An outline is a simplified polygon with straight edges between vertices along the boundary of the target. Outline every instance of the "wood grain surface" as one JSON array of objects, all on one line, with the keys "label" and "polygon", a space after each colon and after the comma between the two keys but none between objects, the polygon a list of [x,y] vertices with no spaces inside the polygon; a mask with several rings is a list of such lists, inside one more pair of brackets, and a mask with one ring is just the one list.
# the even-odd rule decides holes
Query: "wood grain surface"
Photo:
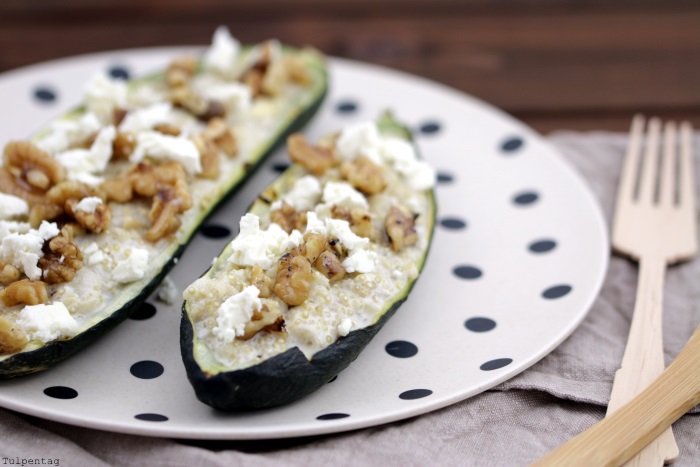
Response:
[{"label": "wood grain surface", "polygon": [[272,37],[297,45],[312,45],[326,53],[400,69],[452,86],[496,105],[543,132],[564,128],[584,130],[595,129],[627,130],[632,114],[639,111],[667,119],[688,119],[700,128],[700,3],[696,0],[513,0],[509,1],[483,0],[237,0],[101,0],[1,0],[0,5],[0,71],[65,56],[121,48],[208,43],[215,26],[225,23],[242,42],[253,42]]}]

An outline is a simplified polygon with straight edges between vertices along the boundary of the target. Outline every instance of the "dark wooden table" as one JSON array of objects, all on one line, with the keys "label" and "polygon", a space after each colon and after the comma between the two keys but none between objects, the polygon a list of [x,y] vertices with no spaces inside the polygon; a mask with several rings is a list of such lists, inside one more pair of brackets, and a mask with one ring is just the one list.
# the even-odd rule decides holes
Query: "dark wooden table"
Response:
[{"label": "dark wooden table", "polygon": [[361,60],[404,70],[450,85],[496,105],[543,132],[561,128],[626,130],[632,114],[639,111],[668,118],[685,118],[700,128],[700,0],[449,0],[119,0],[1,0],[0,5],[0,72],[53,58],[119,48],[208,43],[215,26],[225,23],[243,43],[274,37],[293,44],[315,46],[327,54]]}]

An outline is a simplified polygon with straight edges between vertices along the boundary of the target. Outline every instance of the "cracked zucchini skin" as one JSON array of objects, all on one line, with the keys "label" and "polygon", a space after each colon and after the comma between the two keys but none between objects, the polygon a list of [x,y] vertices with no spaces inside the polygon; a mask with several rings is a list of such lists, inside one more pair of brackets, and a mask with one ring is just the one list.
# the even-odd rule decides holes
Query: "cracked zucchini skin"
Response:
[{"label": "cracked zucchini skin", "polygon": [[[436,205],[434,192],[431,188],[428,193],[429,206],[428,219],[428,241],[426,250],[418,265],[419,274],[403,290],[393,302],[387,303],[384,311],[374,324],[351,332],[317,353],[309,360],[297,346],[255,365],[234,371],[211,372],[201,367],[194,355],[194,346],[199,344],[194,331],[194,326],[188,314],[188,301],[183,302],[181,325],[181,353],[188,377],[198,399],[205,404],[223,411],[245,411],[268,408],[290,403],[310,394],[327,383],[351,364],[407,298],[422,270],[428,255],[435,225]],[[377,122],[381,131],[412,140],[410,131],[396,121],[387,113]],[[280,175],[278,180],[294,175],[294,165]],[[249,211],[255,211],[256,201]]]},{"label": "cracked zucchini skin", "polygon": [[[247,180],[279,146],[285,142],[287,136],[303,128],[315,114],[326,97],[328,89],[328,75],[324,59],[318,53],[309,62],[316,80],[310,87],[306,105],[300,106],[295,114],[291,114],[286,122],[259,153],[252,164],[246,165],[241,176],[227,181],[228,188],[221,198],[212,203],[189,229],[181,243],[175,243],[165,251],[167,259],[160,267],[148,273],[150,277],[145,284],[140,281],[126,287],[120,305],[112,312],[106,311],[103,319],[71,338],[49,342],[36,349],[15,354],[0,360],[0,380],[21,376],[45,370],[63,361],[97,340],[131,315],[154,291],[163,279],[174,266],[198,230],[217,208],[235,194]],[[162,71],[136,81],[145,81],[163,79]],[[78,117],[85,111],[81,106],[65,115]],[[299,49],[284,45],[284,51],[295,51]]]}]

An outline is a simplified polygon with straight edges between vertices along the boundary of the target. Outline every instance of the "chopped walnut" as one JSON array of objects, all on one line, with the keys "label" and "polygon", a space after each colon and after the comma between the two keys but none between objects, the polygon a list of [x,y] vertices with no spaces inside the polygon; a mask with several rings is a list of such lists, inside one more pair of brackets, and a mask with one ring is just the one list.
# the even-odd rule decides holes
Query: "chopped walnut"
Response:
[{"label": "chopped walnut", "polygon": [[45,191],[65,178],[65,169],[53,158],[32,143],[23,141],[15,141],[7,144],[4,150],[4,167],[17,178],[21,179],[30,186],[39,190]]},{"label": "chopped walnut", "polygon": [[[115,107],[112,113],[112,123],[116,128],[121,124],[128,114],[128,110],[120,107]],[[95,134],[92,139],[94,142]],[[92,143],[90,143],[90,146],[86,146],[89,148]]]},{"label": "chopped walnut", "polygon": [[331,208],[331,214],[333,218],[346,220],[349,224],[351,229],[356,235],[367,238],[371,238],[372,232],[372,218],[370,213],[364,209],[360,208],[354,208],[350,209],[335,205]]},{"label": "chopped walnut", "polygon": [[91,213],[75,209],[80,200],[74,199],[68,199],[65,204],[65,208],[67,213],[76,220],[78,224],[90,231],[96,233],[100,233],[106,230],[111,221],[111,209],[109,205],[103,203],[96,206],[95,211]]},{"label": "chopped walnut", "polygon": [[80,200],[86,197],[98,197],[105,201],[106,201],[106,194],[101,190],[80,182],[74,181],[64,181],[51,188],[46,194],[46,198],[49,202],[63,207],[67,201],[71,199],[75,199]]},{"label": "chopped walnut", "polygon": [[13,265],[0,260],[0,284],[7,285],[16,281],[20,279],[20,271]]},{"label": "chopped walnut", "polygon": [[58,235],[52,238],[44,244],[44,255],[39,261],[38,265],[43,271],[43,277],[45,282],[49,284],[54,284],[73,281],[77,271],[83,267],[82,261],[83,257],[79,248],[73,240],[74,230],[69,226],[64,226]]},{"label": "chopped walnut", "polygon": [[305,256],[299,255],[297,251],[292,250],[281,257],[279,261],[279,265],[274,287],[274,294],[289,306],[296,306],[302,304],[309,296],[311,282],[313,278],[311,266],[309,261]]},{"label": "chopped walnut", "polygon": [[353,187],[367,195],[371,195],[382,192],[386,188],[387,184],[384,176],[382,167],[374,163],[368,157],[361,156],[352,161],[344,161],[341,166],[341,173]]},{"label": "chopped walnut", "polygon": [[[99,208],[99,214],[93,219],[85,219],[86,213],[76,213],[72,208],[82,199],[86,197],[98,197],[105,201],[106,196],[103,191],[77,181],[62,181],[47,191],[45,199],[45,202],[33,206],[29,215],[29,222],[35,228],[39,226],[42,221],[52,221],[57,219],[66,212],[83,226],[94,232],[101,232],[109,223],[109,218],[105,217],[104,211],[109,211],[108,206],[104,205]],[[100,228],[99,225],[103,225],[102,230],[94,230]],[[72,205],[71,209],[68,207],[69,201]]]},{"label": "chopped walnut", "polygon": [[212,100],[206,102],[206,106],[203,112],[196,115],[199,119],[205,121],[209,121],[216,118],[223,118],[226,114],[226,108],[224,104],[218,101]]},{"label": "chopped walnut", "polygon": [[187,85],[196,73],[198,64],[196,56],[182,56],[174,59],[169,65],[165,73],[166,83],[171,87],[177,87]]},{"label": "chopped walnut", "polygon": [[264,93],[263,84],[273,60],[273,53],[275,45],[273,41],[267,41],[259,46],[260,53],[255,63],[251,66],[249,70],[245,72],[242,78],[242,82],[246,84],[251,90],[253,97],[257,97]]},{"label": "chopped walnut", "polygon": [[197,136],[193,138],[193,140],[200,154],[200,158],[202,170],[199,176],[208,179],[217,179],[220,174],[219,150],[213,142]]},{"label": "chopped walnut", "polygon": [[305,211],[301,212],[297,211],[290,205],[283,201],[280,208],[270,212],[270,221],[280,225],[287,233],[291,233],[295,229],[302,231],[307,221]]},{"label": "chopped walnut", "polygon": [[4,167],[0,167],[0,192],[13,195],[22,198],[27,202],[30,207],[44,202],[44,192],[29,185],[23,180],[17,178]]},{"label": "chopped walnut", "polygon": [[201,115],[207,110],[208,104],[203,98],[195,93],[193,89],[188,86],[177,86],[179,87],[172,88],[170,94],[170,100],[176,105],[186,110],[194,115]]},{"label": "chopped walnut", "polygon": [[262,330],[267,330],[273,332],[281,332],[284,321],[283,319],[281,310],[276,306],[272,311],[267,305],[263,305],[261,309],[254,312],[250,321],[245,326],[244,334],[238,338],[244,340],[248,340]]},{"label": "chopped walnut", "polygon": [[27,305],[36,305],[48,302],[48,292],[46,284],[41,281],[34,281],[25,279],[18,281],[12,283],[0,292],[0,301],[7,307],[11,307],[22,304]]},{"label": "chopped walnut", "polygon": [[311,76],[306,65],[305,59],[302,57],[293,55],[284,57],[283,60],[289,79],[294,82],[303,85],[308,85],[311,81]]},{"label": "chopped walnut", "polygon": [[394,251],[400,251],[403,247],[415,244],[418,238],[415,228],[415,216],[402,206],[392,206],[387,215],[385,222],[386,232],[390,239]]},{"label": "chopped walnut", "polygon": [[326,247],[327,240],[325,235],[319,233],[311,232],[304,235],[304,255],[310,262],[314,263]]},{"label": "chopped walnut", "polygon": [[298,163],[315,175],[321,175],[330,168],[336,166],[339,162],[330,149],[320,146],[314,146],[310,145],[303,135],[298,133],[290,136],[287,140],[287,150],[291,160]]},{"label": "chopped walnut", "polygon": [[152,223],[151,227],[146,233],[146,238],[148,241],[155,242],[174,233],[179,229],[181,222],[177,215],[189,209],[192,205],[192,200],[184,181],[178,180],[175,185],[161,188],[153,199],[153,203],[149,214],[149,218]]},{"label": "chopped walnut", "polygon": [[262,84],[264,76],[263,72],[259,70],[254,69],[247,72],[242,79],[243,83],[251,89],[251,93],[254,98],[259,96],[262,92]]},{"label": "chopped walnut", "polygon": [[136,140],[133,134],[118,131],[113,142],[112,160],[128,160],[136,147]]},{"label": "chopped walnut", "polygon": [[44,203],[40,204],[36,204],[31,208],[28,221],[33,228],[38,228],[43,220],[52,221],[64,214],[64,208],[59,205],[51,203]]},{"label": "chopped walnut", "polygon": [[332,282],[338,281],[345,276],[346,272],[337,256],[331,252],[326,250],[321,253],[314,264],[317,270],[318,270]]},{"label": "chopped walnut", "polygon": [[19,352],[25,347],[28,341],[27,337],[17,324],[9,320],[4,317],[0,316],[0,355],[7,355]]},{"label": "chopped walnut", "polygon": [[205,139],[212,142],[229,157],[233,157],[237,155],[238,151],[238,144],[235,136],[231,128],[228,127],[223,119],[219,118],[213,118],[208,123],[207,127],[201,136]]},{"label": "chopped walnut", "polygon": [[161,123],[154,126],[154,130],[163,134],[171,136],[178,136],[182,133],[180,129],[174,125],[166,123]]},{"label": "chopped walnut", "polygon": [[150,197],[155,195],[159,189],[165,186],[172,186],[179,180],[185,181],[186,177],[184,169],[179,163],[171,161],[158,165],[154,165],[148,162],[142,162],[134,166],[124,173],[117,176],[104,182],[101,187],[106,193],[106,199],[122,203],[130,201],[136,195]]},{"label": "chopped walnut", "polygon": [[260,298],[269,298],[272,294],[272,288],[274,284],[272,278],[266,275],[264,270],[260,266],[254,265],[251,271],[251,284],[258,288]]}]

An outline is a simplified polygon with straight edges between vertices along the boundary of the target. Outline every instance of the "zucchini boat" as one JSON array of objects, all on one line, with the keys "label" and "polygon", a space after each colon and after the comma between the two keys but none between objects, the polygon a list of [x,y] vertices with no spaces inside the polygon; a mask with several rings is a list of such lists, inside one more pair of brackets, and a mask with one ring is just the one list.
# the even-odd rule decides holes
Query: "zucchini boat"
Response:
[{"label": "zucchini boat", "polygon": [[129,316],[147,297],[176,262],[198,228],[219,203],[234,192],[286,135],[304,125],[319,107],[327,91],[327,74],[323,57],[313,50],[281,46],[276,40],[242,48],[225,27],[216,30],[212,45],[199,57],[181,57],[173,60],[165,71],[129,83],[98,74],[86,86],[84,105],[48,125],[28,141],[13,141],[5,145],[0,180],[0,378],[8,378],[43,370],[70,356]]},{"label": "zucchini boat", "polygon": [[181,350],[188,377],[199,400],[218,409],[230,411],[266,408],[292,402],[320,388],[356,359],[365,346],[406,299],[426,260],[435,222],[434,170],[418,158],[408,130],[387,113],[379,121],[356,124],[311,146],[301,135],[291,135],[287,143],[289,155],[294,163],[260,195],[240,222],[240,232],[216,259],[208,271],[185,290],[181,327]]}]

